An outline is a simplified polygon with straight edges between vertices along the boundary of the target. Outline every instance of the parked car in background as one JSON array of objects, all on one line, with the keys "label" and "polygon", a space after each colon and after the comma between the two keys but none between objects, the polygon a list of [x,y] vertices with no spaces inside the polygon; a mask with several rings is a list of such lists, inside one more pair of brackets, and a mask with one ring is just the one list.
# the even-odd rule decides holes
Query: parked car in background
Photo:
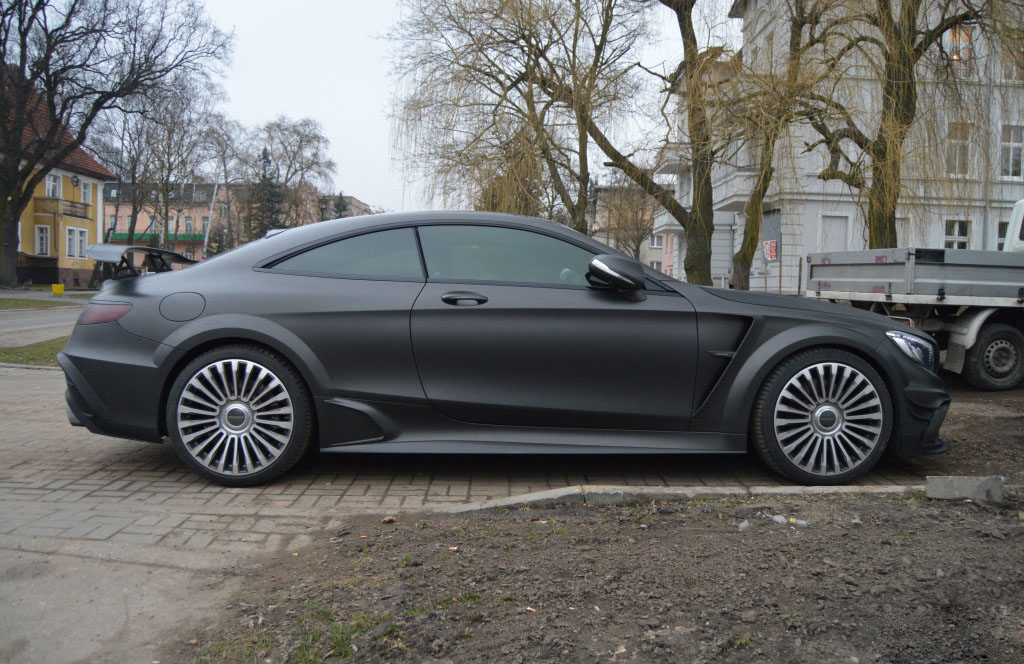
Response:
[{"label": "parked car in background", "polygon": [[[97,433],[157,442],[166,438],[186,464],[211,481],[234,486],[259,484],[283,474],[313,445],[324,452],[531,453],[746,453],[750,444],[770,467],[794,481],[811,484],[843,484],[867,472],[885,452],[906,457],[948,450],[937,434],[950,400],[935,372],[938,351],[931,337],[870,312],[798,298],[716,289],[684,284],[555,223],[509,215],[447,212],[393,214],[332,221],[287,230],[178,271],[169,269],[178,256],[150,248],[92,247],[92,256],[122,265],[86,309],[58,360],[68,379],[67,403],[70,420]],[[139,277],[124,252],[143,251],[156,273]]]}]

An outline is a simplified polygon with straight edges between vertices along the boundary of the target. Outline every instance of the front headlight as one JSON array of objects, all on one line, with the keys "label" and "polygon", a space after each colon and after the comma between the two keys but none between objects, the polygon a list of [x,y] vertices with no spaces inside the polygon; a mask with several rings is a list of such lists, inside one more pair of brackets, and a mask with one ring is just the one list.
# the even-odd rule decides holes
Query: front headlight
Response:
[{"label": "front headlight", "polygon": [[885,333],[906,355],[920,363],[930,370],[934,370],[935,366],[936,350],[934,344],[921,337],[901,331],[889,331]]}]

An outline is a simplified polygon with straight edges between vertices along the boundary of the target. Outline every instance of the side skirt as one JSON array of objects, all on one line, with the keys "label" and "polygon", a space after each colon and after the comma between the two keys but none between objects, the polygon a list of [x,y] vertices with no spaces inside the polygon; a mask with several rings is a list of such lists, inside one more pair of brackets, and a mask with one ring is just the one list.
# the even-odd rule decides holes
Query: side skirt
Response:
[{"label": "side skirt", "polygon": [[711,432],[624,430],[491,425],[466,423],[447,418],[429,405],[379,402],[338,398],[324,399],[316,399],[319,428],[320,450],[333,452],[444,453],[572,454],[587,453],[624,454],[675,453],[744,453],[747,449],[746,434]]}]

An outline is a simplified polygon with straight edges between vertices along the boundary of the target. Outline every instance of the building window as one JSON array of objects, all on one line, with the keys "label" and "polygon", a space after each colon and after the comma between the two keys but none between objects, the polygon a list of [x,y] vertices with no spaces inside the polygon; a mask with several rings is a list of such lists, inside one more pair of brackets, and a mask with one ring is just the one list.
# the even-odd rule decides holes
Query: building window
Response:
[{"label": "building window", "polygon": [[61,198],[61,184],[62,176],[51,174],[46,176],[46,197],[53,198]]},{"label": "building window", "polygon": [[1009,82],[1020,82],[1024,81],[1024,62],[1021,61],[1019,55],[1012,52],[1007,52],[1003,55],[1001,67],[1004,81]]},{"label": "building window", "polygon": [[660,261],[650,261],[650,263],[649,264],[651,268],[660,272],[662,269],[662,262]]},{"label": "building window", "polygon": [[116,232],[117,228],[117,224],[118,218],[116,214],[109,216],[108,227],[111,232]]},{"label": "building window", "polygon": [[970,220],[946,220],[944,248],[952,249],[968,249],[970,238]]},{"label": "building window", "polygon": [[82,183],[81,188],[81,202],[87,204],[92,204],[92,188],[91,183]]},{"label": "building window", "polygon": [[659,234],[651,236],[650,245],[651,248],[662,248],[664,243],[664,236]]},{"label": "building window", "polygon": [[1003,250],[1006,238],[1008,232],[1009,222],[1005,221],[998,222],[997,239],[997,249],[999,252]]},{"label": "building window", "polygon": [[1006,125],[1002,126],[1001,144],[1001,176],[1020,180],[1024,175],[1024,166],[1022,166],[1022,155],[1024,155],[1024,127]]},{"label": "building window", "polygon": [[208,234],[210,226],[210,216],[202,216],[202,231],[204,235]]},{"label": "building window", "polygon": [[954,61],[968,61],[972,58],[971,45],[971,30],[967,27],[960,26],[952,29],[947,33],[948,39],[947,45],[949,58]]},{"label": "building window", "polygon": [[78,258],[78,250],[77,228],[66,228],[66,250],[65,255],[69,258]]},{"label": "building window", "polygon": [[206,190],[195,190],[193,198],[195,202],[206,202]]},{"label": "building window", "polygon": [[185,233],[190,234],[194,232],[193,223],[193,218],[189,216],[185,216]]},{"label": "building window", "polygon": [[949,128],[947,151],[947,173],[954,175],[966,175],[968,171],[968,142],[970,125],[965,123],[950,123]]},{"label": "building window", "polygon": [[184,256],[189,259],[194,259],[194,255],[193,250],[192,248],[187,248],[184,252]]},{"label": "building window", "polygon": [[35,226],[35,242],[36,254],[42,256],[50,256],[50,228],[47,226]]},{"label": "building window", "polygon": [[87,229],[80,228],[78,231],[78,254],[79,258],[87,258],[86,249],[88,245],[88,233]]}]

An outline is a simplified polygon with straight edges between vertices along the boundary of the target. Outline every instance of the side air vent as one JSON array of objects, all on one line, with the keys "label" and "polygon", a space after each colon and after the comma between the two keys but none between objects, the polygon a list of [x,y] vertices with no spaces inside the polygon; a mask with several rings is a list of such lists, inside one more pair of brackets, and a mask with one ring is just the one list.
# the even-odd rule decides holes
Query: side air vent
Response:
[{"label": "side air vent", "polygon": [[698,325],[700,351],[698,359],[697,374],[694,390],[694,402],[695,410],[706,398],[734,357],[735,353],[750,327],[752,319],[748,317],[741,317],[718,314],[701,314]]}]

